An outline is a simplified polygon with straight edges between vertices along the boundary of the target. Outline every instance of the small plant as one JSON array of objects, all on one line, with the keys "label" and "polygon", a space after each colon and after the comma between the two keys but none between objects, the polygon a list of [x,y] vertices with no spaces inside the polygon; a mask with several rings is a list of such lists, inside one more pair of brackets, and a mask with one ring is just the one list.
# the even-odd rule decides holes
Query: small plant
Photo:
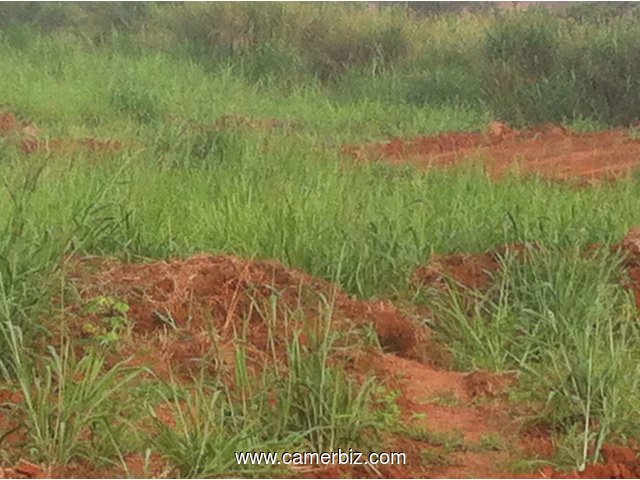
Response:
[{"label": "small plant", "polygon": [[418,441],[441,447],[447,452],[458,451],[465,447],[464,433],[456,430],[448,432],[436,432],[423,425],[414,422],[410,425],[400,426],[396,433]]},{"label": "small plant", "polygon": [[386,428],[393,429],[397,427],[401,414],[401,409],[397,402],[400,392],[386,387],[382,385],[376,385],[373,390],[372,394],[373,404],[375,405],[374,414],[378,422]]},{"label": "small plant", "polygon": [[111,345],[117,343],[120,339],[122,332],[129,327],[129,322],[127,315],[130,308],[128,304],[109,296],[100,296],[91,300],[85,307],[83,311],[86,314],[95,314],[101,317],[99,325],[88,323],[83,326],[83,330],[88,334],[92,336],[102,345]]},{"label": "small plant", "polygon": [[343,369],[336,365],[331,365],[329,360],[336,338],[335,334],[326,332],[321,340],[314,346],[303,348],[297,335],[291,343],[289,350],[289,370],[284,382],[278,409],[282,411],[281,428],[283,432],[304,432],[305,441],[312,451],[331,451],[346,445],[361,437],[365,428],[373,426],[373,419],[369,411],[373,387],[372,378],[367,379],[362,385],[358,385],[346,376]]},{"label": "small plant", "polygon": [[124,439],[135,437],[131,432],[126,433],[128,424],[125,418],[131,414],[133,406],[127,399],[128,388],[142,370],[125,367],[124,360],[107,369],[104,356],[93,351],[88,352],[79,360],[67,341],[59,352],[50,347],[49,355],[42,358],[39,364],[30,362],[21,351],[19,342],[13,341],[11,347],[16,367],[16,380],[24,400],[16,406],[23,410],[30,454],[33,459],[51,465],[67,465],[70,461],[82,458],[94,460],[115,454],[119,456]]},{"label": "small plant", "polygon": [[437,393],[432,396],[428,397],[423,400],[423,403],[428,404],[434,404],[439,406],[443,406],[454,407],[460,405],[460,399],[454,392],[448,391]]},{"label": "small plant", "polygon": [[452,465],[453,461],[443,452],[436,448],[427,448],[422,450],[420,455],[421,463],[425,466],[445,466]]},{"label": "small plant", "polygon": [[506,444],[504,439],[497,434],[493,433],[485,433],[481,438],[477,446],[478,450],[489,450],[498,451],[506,449]]}]

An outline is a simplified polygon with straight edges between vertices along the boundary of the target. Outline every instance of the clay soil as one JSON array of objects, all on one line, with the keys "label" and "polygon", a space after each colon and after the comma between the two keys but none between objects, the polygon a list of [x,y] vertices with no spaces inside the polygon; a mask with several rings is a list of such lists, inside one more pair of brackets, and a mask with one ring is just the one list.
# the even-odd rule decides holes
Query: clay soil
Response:
[{"label": "clay soil", "polygon": [[344,145],[343,152],[356,159],[364,161],[383,161],[395,164],[411,164],[426,168],[449,168],[466,161],[480,161],[491,177],[498,179],[509,173],[528,175],[536,173],[553,180],[576,180],[581,183],[628,176],[640,166],[640,139],[632,137],[628,130],[617,130],[589,133],[577,133],[555,125],[544,125],[520,131],[513,130],[503,123],[495,121],[486,133],[446,133],[441,135],[410,138],[395,138],[386,142],[361,145]]},{"label": "clay soil", "polygon": [[[95,299],[115,299],[128,305],[127,317],[130,324],[113,361],[132,357],[131,364],[146,367],[159,377],[187,383],[202,368],[233,383],[233,365],[239,338],[246,347],[250,369],[257,371],[272,362],[286,363],[287,346],[295,331],[302,330],[302,344],[321,333],[330,314],[332,330],[342,333],[339,341],[352,347],[342,360],[356,377],[372,372],[396,393],[402,428],[384,441],[389,450],[406,452],[408,465],[366,469],[362,467],[320,468],[298,473],[310,477],[470,478],[475,477],[496,478],[522,476],[512,465],[523,459],[549,460],[556,454],[550,432],[525,428],[521,407],[508,400],[507,391],[519,381],[516,375],[480,371],[458,372],[448,367],[446,348],[437,344],[422,324],[389,302],[357,300],[331,283],[273,261],[244,259],[229,255],[202,255],[160,262],[128,263],[102,258],[68,258],[65,265],[77,296],[65,309],[67,333],[84,345],[114,312],[86,310]],[[382,159],[394,163],[412,163],[427,167],[448,167],[470,158],[480,159],[495,179],[513,170],[564,180],[575,177],[588,181],[630,175],[640,162],[640,141],[631,138],[624,130],[581,135],[551,125],[518,132],[496,122],[487,134],[450,134],[343,148],[350,156],[367,161]],[[509,245],[478,254],[452,254],[435,256],[413,273],[414,284],[443,289],[451,282],[472,290],[489,289],[505,253],[524,258],[536,249],[533,245]],[[44,141],[42,133],[32,124],[18,120],[13,114],[0,114],[0,139],[17,145],[26,154],[47,148],[109,151],[123,148],[119,142],[90,139]],[[634,478],[640,476],[638,450],[616,445],[604,445],[602,464],[589,466],[584,472],[564,472],[534,467],[523,475],[541,478]],[[100,471],[81,463],[62,468],[51,468],[22,460],[0,469],[0,478],[93,477],[121,477],[127,473],[118,469]],[[14,404],[22,402],[19,394],[0,385],[0,447],[10,452],[24,442],[25,433],[16,420]],[[626,251],[629,286],[640,305],[640,229],[633,229],[617,248]],[[216,128],[273,128],[271,119],[251,123],[242,117],[229,116],[220,118]],[[155,477],[174,475],[164,458],[156,455],[151,458],[150,470]],[[142,476],[144,460],[138,454],[125,458],[131,475]],[[382,349],[373,348],[361,341],[367,328],[375,329]],[[43,320],[54,333],[61,328],[55,319]]]},{"label": "clay soil", "polygon": [[[449,369],[440,361],[442,348],[433,342],[428,332],[389,303],[357,301],[330,283],[272,261],[252,261],[228,255],[198,255],[187,259],[133,264],[99,258],[68,258],[68,268],[80,300],[67,308],[72,336],[87,337],[86,324],[100,325],[100,314],[87,314],[82,305],[98,297],[114,297],[130,305],[131,337],[123,342],[119,356],[133,356],[132,364],[146,366],[163,378],[177,372],[177,380],[186,383],[208,357],[217,359],[210,367],[224,374],[232,365],[238,337],[243,331],[253,368],[284,360],[287,340],[296,327],[312,336],[326,308],[332,308],[332,328],[344,333],[344,338],[356,338],[368,324],[377,330],[383,350],[354,347],[348,367],[356,374],[372,373],[398,393],[401,422],[406,428],[390,435],[385,442],[389,449],[406,452],[408,464],[372,470],[357,466],[313,469],[300,474],[311,477],[433,477],[468,478],[477,476],[495,478],[523,475],[511,469],[521,459],[551,459],[556,452],[549,432],[524,428],[521,409],[508,400],[506,390],[517,383],[517,375],[482,372],[460,372]],[[434,257],[427,265],[416,270],[413,281],[438,288],[452,280],[468,288],[481,290],[491,285],[492,275],[500,268],[499,257],[511,251],[523,258],[532,248],[512,244],[483,254],[454,254]],[[604,477],[631,478],[639,474],[636,452],[626,447],[607,445],[603,451],[604,463],[592,466],[583,472],[560,472],[549,468],[533,469],[525,474],[530,477]],[[96,471],[82,464],[53,469],[23,461],[0,470],[0,478],[90,477],[123,476],[122,470]],[[273,343],[269,342],[267,305],[276,305],[279,316],[289,315],[291,324],[271,324],[276,333]],[[640,236],[632,232],[619,247],[629,252],[629,271],[639,268],[634,249],[640,245]],[[154,475],[171,475],[170,469],[161,457],[153,458]],[[12,427],[11,409],[0,408],[0,427]],[[141,474],[142,460],[134,455],[126,459],[130,471]],[[4,391],[0,396],[5,405],[21,401],[14,392]],[[25,432],[12,433],[6,441],[20,440]]]}]

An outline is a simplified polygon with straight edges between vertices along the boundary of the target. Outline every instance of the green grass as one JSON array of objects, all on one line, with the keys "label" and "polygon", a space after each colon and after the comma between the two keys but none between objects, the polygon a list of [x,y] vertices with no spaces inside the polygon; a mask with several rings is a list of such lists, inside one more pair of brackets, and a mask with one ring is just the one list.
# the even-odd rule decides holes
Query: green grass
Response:
[{"label": "green grass", "polygon": [[517,369],[521,372],[520,396],[543,404],[537,419],[567,432],[566,441],[572,441],[572,447],[567,449],[576,467],[583,468],[585,464],[598,458],[599,450],[607,438],[638,434],[637,414],[640,403],[637,362],[640,351],[637,346],[640,333],[637,323],[637,310],[632,295],[623,288],[624,275],[620,258],[604,249],[589,253],[569,244],[531,248],[531,258],[524,261],[507,258],[494,290],[484,295],[469,296],[463,292],[452,291],[450,299],[442,303],[437,328],[451,346],[462,367],[498,370]]},{"label": "green grass", "polygon": [[123,458],[121,449],[128,441],[123,437],[136,434],[129,424],[131,414],[134,410],[132,400],[126,393],[128,388],[140,373],[141,369],[126,369],[123,361],[107,368],[105,357],[97,352],[89,352],[79,359],[67,341],[59,351],[51,347],[49,354],[33,361],[22,352],[23,345],[19,331],[13,328],[10,333],[11,343],[11,355],[15,362],[15,382],[23,400],[15,406],[20,409],[21,429],[25,434],[29,454],[33,460],[49,466],[63,466],[73,461],[84,460],[92,463],[113,462]]},{"label": "green grass", "polygon": [[[299,332],[295,333],[289,345],[285,365],[278,368],[276,363],[260,373],[251,372],[247,364],[247,355],[240,339],[236,350],[233,387],[229,387],[221,378],[213,379],[203,375],[195,379],[192,388],[185,389],[172,382],[148,403],[155,426],[150,437],[151,444],[168,459],[180,477],[193,478],[227,475],[258,476],[292,474],[284,467],[237,464],[235,453],[270,451],[333,451],[356,444],[363,448],[373,443],[376,430],[386,426],[378,415],[373,412],[373,376],[359,383],[350,378],[334,360],[346,350],[356,349],[356,344],[337,346],[338,334],[332,331],[332,314],[328,310],[320,320],[319,332],[302,346]],[[168,424],[166,417],[160,418],[152,408],[159,404],[170,405],[174,425]],[[270,325],[271,334],[277,335],[276,327]]]},{"label": "green grass", "polygon": [[[436,326],[462,369],[520,370],[520,396],[544,407],[540,418],[559,428],[565,463],[581,466],[597,457],[599,447],[609,439],[638,435],[638,338],[635,305],[621,285],[621,260],[603,251],[588,259],[579,250],[588,244],[618,242],[629,228],[640,223],[640,184],[637,179],[581,189],[536,178],[509,178],[495,184],[474,164],[445,172],[353,162],[340,154],[341,145],[454,130],[481,131],[494,117],[460,52],[475,52],[488,19],[428,19],[435,33],[426,39],[418,23],[405,26],[414,47],[422,37],[424,45],[405,54],[416,61],[414,70],[390,69],[389,60],[373,56],[377,66],[359,63],[330,81],[316,78],[300,63],[292,80],[283,83],[291,59],[277,45],[242,53],[239,63],[212,54],[207,59],[151,30],[143,39],[119,33],[103,44],[63,30],[47,33],[30,26],[2,30],[0,56],[1,108],[37,125],[43,137],[120,139],[126,147],[117,153],[76,152],[26,155],[0,137],[0,372],[28,398],[23,414],[32,458],[54,465],[83,460],[120,463],[125,452],[148,447],[164,453],[180,476],[225,474],[262,475],[264,471],[236,471],[227,454],[233,448],[333,448],[356,440],[369,443],[372,424],[392,429],[394,420],[372,412],[378,386],[373,379],[357,382],[329,359],[341,348],[329,331],[309,351],[294,339],[289,346],[287,367],[256,377],[248,372],[240,349],[235,367],[247,390],[238,396],[214,378],[201,379],[186,393],[176,380],[153,396],[171,405],[177,425],[154,422],[156,437],[119,445],[103,419],[118,418],[125,429],[128,412],[111,410],[133,381],[121,365],[108,369],[99,353],[76,359],[69,350],[46,352],[40,346],[49,341],[42,319],[62,315],[68,255],[112,255],[130,261],[184,257],[202,251],[272,259],[332,281],[361,298],[394,298],[408,303],[419,297],[409,283],[410,273],[433,253],[480,252],[502,243],[531,242],[543,245],[527,263],[505,258],[505,270],[490,293],[470,299],[468,292],[452,291],[448,298],[428,299],[437,306]],[[204,131],[188,127],[193,122],[211,125],[224,114],[280,118],[301,124],[298,129]],[[607,116],[582,115],[569,119],[577,130],[593,130],[606,125]],[[273,389],[282,395],[278,414],[267,413],[267,399],[254,391]],[[369,34],[366,14],[359,17],[358,43]],[[315,58],[314,69],[344,68],[336,63],[322,64]],[[486,438],[482,448],[499,448],[499,439]],[[435,440],[459,449],[458,437]],[[85,443],[84,434],[96,430],[96,444]],[[434,442],[431,431],[409,434]],[[458,44],[461,30],[471,34]],[[275,63],[283,72],[269,73]],[[433,401],[454,403],[445,397]]]}]

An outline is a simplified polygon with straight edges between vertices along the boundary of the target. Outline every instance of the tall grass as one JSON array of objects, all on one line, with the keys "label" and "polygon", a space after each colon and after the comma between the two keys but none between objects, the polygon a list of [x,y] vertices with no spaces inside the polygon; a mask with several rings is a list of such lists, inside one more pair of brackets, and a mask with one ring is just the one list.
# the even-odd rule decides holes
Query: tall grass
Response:
[{"label": "tall grass", "polygon": [[[180,388],[174,383],[164,393],[159,403],[171,405],[171,419],[161,418],[152,410],[155,426],[152,442],[155,448],[169,459],[181,477],[194,478],[235,474],[243,475],[286,474],[282,467],[237,463],[235,454],[244,452],[285,451],[303,451],[316,452],[331,451],[357,444],[364,449],[370,442],[366,436],[385,426],[373,412],[373,377],[358,383],[345,372],[340,350],[357,347],[353,345],[337,347],[338,334],[332,328],[332,313],[329,308],[318,320],[319,328],[305,343],[301,342],[302,329],[293,332],[285,357],[273,357],[274,364],[264,366],[258,372],[248,366],[246,351],[241,338],[238,339],[234,368],[234,381],[225,383],[220,379],[208,380],[204,375],[195,380],[195,388],[188,390]],[[270,339],[282,331],[274,326],[288,320],[274,319],[269,325]],[[303,321],[304,330],[309,332],[310,321]]]},{"label": "tall grass", "polygon": [[20,330],[14,327],[6,326],[9,343],[9,353],[13,361],[13,375],[23,399],[17,407],[22,410],[23,427],[32,459],[50,466],[67,465],[70,461],[84,459],[92,462],[107,461],[114,456],[122,457],[119,447],[124,443],[122,437],[131,433],[128,429],[126,416],[132,412],[131,403],[126,390],[141,370],[125,369],[123,361],[105,369],[105,358],[97,352],[90,352],[78,359],[69,343],[65,343],[59,352],[51,347],[49,354],[34,360],[22,351],[24,344]]},{"label": "tall grass", "polygon": [[[49,313],[69,254],[117,255],[130,260],[184,256],[203,251],[275,259],[332,281],[364,298],[407,294],[410,272],[436,252],[475,252],[509,242],[574,245],[615,242],[640,221],[640,193],[637,179],[580,190],[534,178],[509,178],[496,184],[471,165],[447,172],[351,163],[339,153],[341,144],[455,130],[483,130],[495,116],[519,123],[576,119],[584,125],[629,123],[636,112],[636,27],[630,18],[615,16],[604,21],[552,19],[546,13],[413,17],[397,7],[373,12],[357,6],[254,5],[206,4],[129,7],[122,5],[98,7],[10,5],[12,22],[0,25],[0,87],[3,108],[38,126],[41,138],[116,138],[125,146],[114,154],[79,151],[26,155],[0,138],[0,331],[0,365],[6,378],[17,378],[32,404],[26,412],[38,458],[61,463],[89,454],[76,440],[97,417],[91,406],[95,387],[109,395],[127,386],[95,356],[87,360],[38,352],[36,339],[47,337],[39,319]],[[567,432],[580,431],[579,446],[570,452],[578,465],[593,458],[604,439],[636,430],[637,384],[623,369],[637,359],[633,344],[638,339],[629,300],[617,285],[618,265],[609,256],[586,260],[572,250],[550,248],[522,266],[512,261],[491,296],[471,302],[455,295],[442,311],[442,329],[465,368],[522,369],[531,385],[548,396],[546,414]],[[320,449],[346,442],[349,429],[364,429],[370,385],[358,386],[327,360],[334,338],[326,338],[310,352],[298,342],[291,343],[289,372],[273,385],[288,403],[288,414],[269,424],[281,439]],[[235,445],[266,445],[264,428],[251,424],[250,439],[235,436],[245,428],[229,424],[229,415],[244,416],[218,386],[205,385],[173,404],[179,428],[160,431],[156,446],[172,459],[180,474],[194,476],[229,470],[228,459],[215,455],[222,437]],[[210,128],[225,114],[293,120],[297,128]],[[82,387],[68,373],[88,374],[93,383]],[[83,415],[70,415],[72,404]],[[53,392],[62,396],[47,404]]]},{"label": "tall grass", "polygon": [[[1,10],[8,21],[0,26],[0,35],[5,43],[23,52],[42,46],[42,33],[66,44],[67,49],[91,51],[105,47],[131,59],[143,59],[147,52],[162,52],[196,64],[214,76],[228,70],[261,88],[265,86],[290,93],[310,84],[330,91],[336,99],[344,98],[345,82],[349,92],[375,92],[377,98],[393,105],[467,105],[480,112],[488,107],[493,116],[518,124],[587,119],[620,126],[634,122],[639,100],[637,93],[637,9],[622,5],[611,8],[598,4],[561,12],[542,9],[522,12],[501,12],[494,9],[472,13],[443,13],[433,16],[420,15],[399,4],[371,10],[364,5],[281,4],[257,5],[247,2],[231,4],[122,4],[114,2],[108,5],[8,5]],[[65,70],[64,62],[56,62],[47,71],[59,74]],[[114,94],[116,108],[126,108],[126,100]],[[57,55],[56,49],[47,48],[47,54]]]},{"label": "tall grass", "polygon": [[486,368],[495,370],[516,369],[521,371],[521,389],[527,397],[536,399],[546,406],[539,414],[540,420],[577,435],[579,447],[572,451],[573,460],[579,469],[598,458],[599,451],[604,442],[617,436],[636,435],[640,429],[637,414],[640,403],[637,365],[639,352],[637,346],[640,331],[637,325],[637,312],[632,295],[621,287],[624,275],[619,258],[604,249],[590,254],[570,246],[532,248],[528,260],[505,259],[503,271],[498,277],[494,291],[469,299],[468,294],[453,291],[450,300],[441,305],[438,329],[449,342],[461,365],[467,368]]}]

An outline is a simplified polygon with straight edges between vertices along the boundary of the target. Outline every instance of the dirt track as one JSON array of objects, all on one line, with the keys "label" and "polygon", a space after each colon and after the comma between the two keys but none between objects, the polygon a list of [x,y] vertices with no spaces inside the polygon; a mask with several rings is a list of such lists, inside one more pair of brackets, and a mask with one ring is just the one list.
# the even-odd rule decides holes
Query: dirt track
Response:
[{"label": "dirt track", "polygon": [[343,146],[343,152],[359,160],[368,161],[385,161],[395,164],[413,164],[426,168],[445,168],[454,166],[464,161],[475,160],[481,161],[489,175],[497,179],[509,173],[538,174],[550,179],[567,180],[575,178],[584,181],[619,178],[627,176],[640,166],[640,139],[634,138],[625,129],[592,133],[576,133],[556,125],[544,125],[517,132],[501,122],[494,122],[486,134],[474,133],[450,133],[434,136],[425,136],[406,139],[396,138],[383,143]]}]

